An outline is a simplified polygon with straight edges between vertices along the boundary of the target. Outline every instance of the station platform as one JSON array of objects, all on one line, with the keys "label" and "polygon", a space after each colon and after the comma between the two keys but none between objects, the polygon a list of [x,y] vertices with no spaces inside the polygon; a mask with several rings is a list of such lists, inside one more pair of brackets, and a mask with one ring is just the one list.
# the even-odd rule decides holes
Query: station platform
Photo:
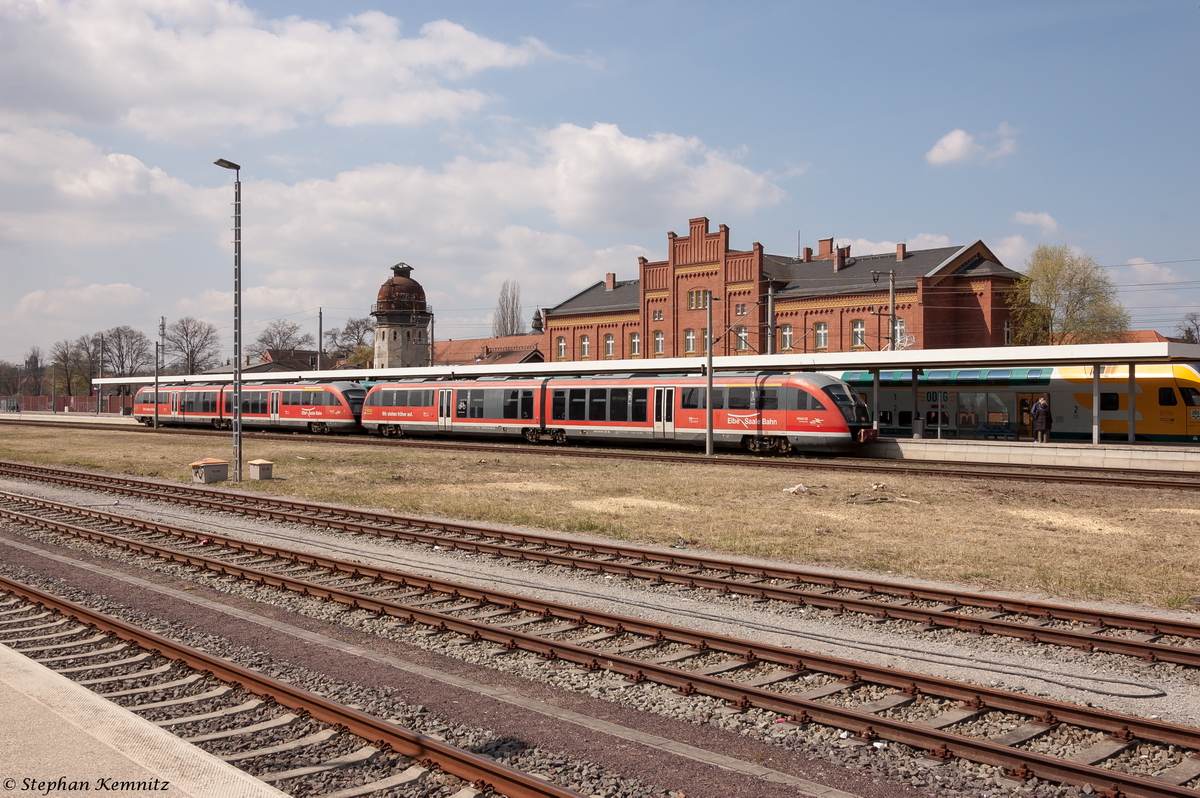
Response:
[{"label": "station platform", "polygon": [[146,720],[12,650],[0,644],[0,779],[4,793],[52,796],[98,791],[124,795],[159,795],[177,798],[279,798],[286,794],[184,741]]},{"label": "station platform", "polygon": [[131,416],[125,416],[117,414],[100,414],[80,412],[21,411],[23,412],[0,412],[0,421],[52,421],[56,423],[73,423],[127,425],[135,425],[139,423]]},{"label": "station platform", "polygon": [[988,441],[961,439],[932,439],[882,438],[860,449],[860,456],[884,459],[941,461],[977,464],[1054,466],[1081,466],[1125,470],[1200,472],[1200,448],[1188,445],[1147,443],[1135,444],[1077,442],[1052,442],[1040,444],[1029,440],[1009,441]]}]

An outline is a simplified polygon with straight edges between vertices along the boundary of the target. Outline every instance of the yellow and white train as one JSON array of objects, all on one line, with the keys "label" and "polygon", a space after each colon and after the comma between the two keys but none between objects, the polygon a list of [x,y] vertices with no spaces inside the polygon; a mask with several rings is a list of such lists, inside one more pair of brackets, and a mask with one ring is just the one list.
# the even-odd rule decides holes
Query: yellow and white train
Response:
[{"label": "yellow and white train", "polygon": [[[1050,437],[1059,440],[1091,440],[1093,415],[1093,367],[1087,366],[1028,368],[968,368],[927,370],[919,376],[914,410],[911,370],[883,370],[880,375],[879,415],[881,435],[906,436],[913,434],[914,417],[926,436],[977,438],[1033,438],[1031,407],[1043,393],[1049,395],[1053,424]],[[1200,443],[1200,364],[1139,365],[1135,370],[1134,413],[1135,440],[1143,441]],[[1130,397],[1127,366],[1105,366],[1101,367],[1099,414],[1101,440],[1124,441],[1128,439]],[[857,389],[871,405],[873,383],[870,371],[841,371],[832,373]]]}]

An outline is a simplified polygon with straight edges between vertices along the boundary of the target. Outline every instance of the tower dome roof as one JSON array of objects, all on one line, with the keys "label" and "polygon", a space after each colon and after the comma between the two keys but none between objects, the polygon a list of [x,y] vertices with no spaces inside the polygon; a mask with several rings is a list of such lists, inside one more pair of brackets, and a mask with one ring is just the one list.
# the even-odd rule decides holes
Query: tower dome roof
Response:
[{"label": "tower dome roof", "polygon": [[404,262],[392,266],[393,274],[380,288],[377,297],[377,310],[382,311],[426,311],[426,297],[423,287],[409,276],[413,268]]}]

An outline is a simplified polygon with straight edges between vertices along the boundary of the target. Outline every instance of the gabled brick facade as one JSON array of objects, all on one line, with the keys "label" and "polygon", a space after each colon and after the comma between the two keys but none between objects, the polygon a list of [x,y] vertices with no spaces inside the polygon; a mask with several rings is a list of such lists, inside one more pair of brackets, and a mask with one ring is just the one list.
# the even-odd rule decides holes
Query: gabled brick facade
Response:
[{"label": "gabled brick facade", "polygon": [[767,255],[757,242],[748,251],[729,248],[729,229],[723,224],[713,233],[706,217],[690,219],[688,236],[668,232],[668,259],[656,263],[639,258],[639,280],[617,281],[614,274],[544,313],[543,351],[549,361],[700,356],[704,353],[707,291],[714,299],[715,356],[780,352],[879,350],[889,348],[888,297],[889,272],[895,272],[898,349],[1005,346],[1009,311],[1005,298],[1020,275],[1004,267],[981,240],[966,246],[908,252],[902,243],[894,254],[853,257],[849,247],[835,248],[832,238],[822,240],[816,256],[807,248],[799,258]]}]

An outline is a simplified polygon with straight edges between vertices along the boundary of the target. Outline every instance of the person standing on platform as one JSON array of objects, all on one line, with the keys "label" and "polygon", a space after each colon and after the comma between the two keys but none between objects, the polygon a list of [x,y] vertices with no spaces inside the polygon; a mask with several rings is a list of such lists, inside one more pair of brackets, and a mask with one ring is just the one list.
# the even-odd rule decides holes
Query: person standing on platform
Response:
[{"label": "person standing on platform", "polygon": [[1052,427],[1052,419],[1050,409],[1048,402],[1048,395],[1043,394],[1035,404],[1032,410],[1032,417],[1036,443],[1044,443],[1048,442],[1049,434]]}]

